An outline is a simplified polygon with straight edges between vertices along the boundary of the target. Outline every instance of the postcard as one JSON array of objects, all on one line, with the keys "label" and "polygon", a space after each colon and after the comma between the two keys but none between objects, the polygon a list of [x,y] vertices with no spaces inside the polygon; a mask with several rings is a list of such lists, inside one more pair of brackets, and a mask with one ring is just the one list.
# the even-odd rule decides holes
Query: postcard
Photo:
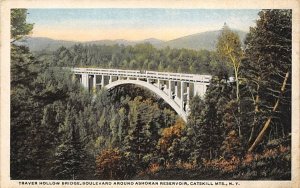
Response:
[{"label": "postcard", "polygon": [[1,1],[1,187],[238,187],[299,187],[299,8],[299,1],[152,1],[30,1]]}]

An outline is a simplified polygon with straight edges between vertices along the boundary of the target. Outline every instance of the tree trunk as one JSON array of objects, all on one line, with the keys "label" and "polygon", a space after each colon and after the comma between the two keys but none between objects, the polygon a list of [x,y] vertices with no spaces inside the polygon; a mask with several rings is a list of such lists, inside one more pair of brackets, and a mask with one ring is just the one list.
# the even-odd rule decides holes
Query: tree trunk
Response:
[{"label": "tree trunk", "polygon": [[[272,119],[272,115],[270,116],[269,116],[266,122],[263,127],[263,129],[262,129],[254,142],[248,150],[248,152],[252,152],[255,148],[262,140],[266,132],[266,131],[269,127]],[[279,104],[281,96],[283,93],[285,89],[287,81],[289,76],[289,72],[287,72],[285,76],[285,78],[282,84],[280,96],[278,98],[274,106],[273,107],[272,112],[275,112]]]},{"label": "tree trunk", "polygon": [[250,136],[248,140],[248,144],[250,144],[250,141],[251,143],[253,138],[255,127],[256,127],[255,124],[256,126],[257,116],[256,118],[258,111],[259,113],[259,106],[258,108],[259,98],[258,92],[259,90],[259,85],[258,85],[256,90],[257,92],[257,94],[254,101],[255,108],[254,115],[254,119],[252,125],[251,132]]},{"label": "tree trunk", "polygon": [[241,139],[242,135],[240,121],[240,112],[241,114],[240,105],[240,101],[239,86],[238,71],[238,67],[235,67],[234,70],[235,70],[235,74],[236,88],[236,97],[238,108],[238,117],[237,119],[238,123],[237,121],[238,126],[239,136]]},{"label": "tree trunk", "polygon": [[239,104],[240,99],[239,92],[239,86],[238,71],[236,67],[235,69],[235,73],[236,87],[236,98]]}]

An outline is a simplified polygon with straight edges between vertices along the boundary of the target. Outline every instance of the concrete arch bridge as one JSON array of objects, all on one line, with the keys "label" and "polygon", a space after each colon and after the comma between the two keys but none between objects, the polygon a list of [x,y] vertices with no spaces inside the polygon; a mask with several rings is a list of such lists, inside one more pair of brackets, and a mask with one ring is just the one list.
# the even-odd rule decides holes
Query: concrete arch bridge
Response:
[{"label": "concrete arch bridge", "polygon": [[82,85],[90,91],[95,91],[102,88],[111,89],[115,88],[116,86],[128,84],[134,84],[148,89],[156,94],[160,97],[164,99],[178,114],[186,122],[189,111],[189,106],[188,106],[190,98],[196,95],[203,97],[205,93],[211,79],[211,75],[203,75],[189,74],[175,73],[163,72],[147,71],[131,70],[111,69],[89,68],[71,68],[71,70],[74,74],[74,79],[79,80]]}]

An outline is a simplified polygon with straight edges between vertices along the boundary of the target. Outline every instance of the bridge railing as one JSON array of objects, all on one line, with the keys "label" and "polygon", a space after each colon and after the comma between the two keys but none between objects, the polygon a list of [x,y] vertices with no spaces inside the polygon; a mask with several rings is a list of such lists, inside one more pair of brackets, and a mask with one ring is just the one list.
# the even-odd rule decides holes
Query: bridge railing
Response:
[{"label": "bridge railing", "polygon": [[71,68],[73,72],[78,73],[99,75],[116,76],[126,77],[147,78],[172,80],[181,81],[187,81],[196,82],[209,83],[210,79],[211,79],[211,75],[202,75],[192,74],[172,73],[166,72],[146,71],[132,70],[112,69],[91,68]]}]

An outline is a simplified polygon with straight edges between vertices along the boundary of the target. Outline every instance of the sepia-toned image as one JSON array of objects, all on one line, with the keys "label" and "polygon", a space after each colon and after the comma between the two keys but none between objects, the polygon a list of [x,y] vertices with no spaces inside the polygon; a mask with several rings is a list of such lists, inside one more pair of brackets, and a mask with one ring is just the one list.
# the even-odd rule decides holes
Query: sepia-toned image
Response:
[{"label": "sepia-toned image", "polygon": [[[294,27],[293,22],[294,8],[247,8],[165,7],[33,7],[19,6],[9,8],[9,55],[9,86],[7,106],[8,138],[6,177],[18,187],[43,185],[40,181],[51,187],[66,185],[78,185],[82,186],[97,185],[120,186],[124,185],[161,186],[219,186],[247,186],[240,181],[250,181],[293,182],[299,179],[299,164],[295,161],[299,156],[292,153],[299,151],[299,145],[294,144],[293,139],[299,139],[299,122],[294,120],[295,106],[299,106],[299,84],[295,87],[294,76],[298,77],[299,66],[295,66],[293,52]],[[3,121],[0,128],[3,135]],[[64,181],[73,183],[64,185]]]}]

